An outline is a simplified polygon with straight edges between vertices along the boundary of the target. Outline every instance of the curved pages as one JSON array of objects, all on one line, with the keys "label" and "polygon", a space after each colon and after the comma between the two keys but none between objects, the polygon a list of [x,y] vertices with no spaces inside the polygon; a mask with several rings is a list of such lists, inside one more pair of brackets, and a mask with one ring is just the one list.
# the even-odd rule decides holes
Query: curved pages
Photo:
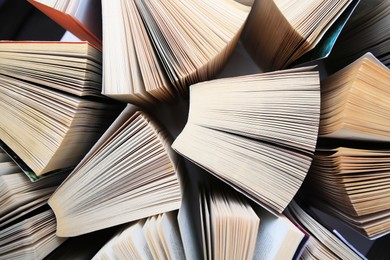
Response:
[{"label": "curved pages", "polygon": [[318,130],[320,109],[320,89],[318,72],[290,70],[271,73],[216,80],[192,85],[190,94],[191,102],[188,121],[185,127],[172,146],[178,152],[202,167],[273,212],[281,213],[296,193],[306,175],[311,163],[311,156],[315,148]]}]

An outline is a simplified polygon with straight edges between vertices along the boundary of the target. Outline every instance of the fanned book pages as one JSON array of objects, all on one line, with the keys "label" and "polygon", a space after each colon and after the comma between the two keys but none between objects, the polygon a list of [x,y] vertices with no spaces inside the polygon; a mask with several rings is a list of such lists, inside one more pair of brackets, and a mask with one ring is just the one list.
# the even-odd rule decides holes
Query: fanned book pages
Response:
[{"label": "fanned book pages", "polygon": [[385,66],[370,53],[367,53],[360,58],[343,69],[334,74],[321,83],[322,100],[321,101],[321,117],[319,135],[321,137],[327,137],[348,139],[374,141],[390,141],[390,106],[388,100],[390,97],[390,69]]},{"label": "fanned book pages", "polygon": [[320,97],[319,74],[315,71],[307,71],[308,67],[301,69],[215,80],[193,85],[190,90],[190,106],[188,120],[186,126],[174,142],[172,147],[178,152],[216,176],[255,201],[273,212],[281,213],[296,193],[306,175],[311,163],[311,156],[315,149],[318,131],[320,107]]},{"label": "fanned book pages", "polygon": [[224,259],[253,259],[260,223],[260,219],[246,200],[235,193],[230,193],[215,189],[210,191],[202,191],[200,194],[200,211],[203,248],[203,259],[213,259],[217,260]]},{"label": "fanned book pages", "polygon": [[39,42],[7,41],[0,41],[0,74],[5,75],[59,90],[79,96],[100,96],[102,88],[102,53],[86,42]]},{"label": "fanned book pages", "polygon": [[294,201],[292,201],[289,206],[286,214],[299,223],[303,229],[305,229],[310,235],[307,245],[300,259],[362,259],[363,257],[354,250],[349,247],[334,234],[323,226],[311,216],[306,212],[302,209],[300,205]]},{"label": "fanned book pages", "polygon": [[88,100],[58,91],[49,89],[14,78],[0,74],[0,139],[38,176],[61,169],[73,167],[79,162],[112,121],[112,117],[118,115],[118,108],[106,102]]},{"label": "fanned book pages", "polygon": [[113,259],[167,259],[178,260],[185,259],[183,246],[181,241],[179,228],[176,217],[176,213],[172,212],[167,212],[131,223],[127,225],[122,229],[109,241],[101,249],[92,259],[94,260]]},{"label": "fanned book pages", "polygon": [[64,180],[65,176],[64,174],[55,174],[36,182],[31,182],[14,162],[5,153],[0,150],[0,228],[3,229],[10,223],[21,217],[46,204],[49,197],[60,183]]},{"label": "fanned book pages", "polygon": [[199,1],[176,1],[124,0],[118,1],[102,0],[103,22],[103,76],[104,80],[103,89],[103,94],[126,102],[149,103],[155,100],[172,100],[177,93],[187,93],[189,84],[210,79],[221,69],[236,45],[250,8],[233,0]]},{"label": "fanned book pages", "polygon": [[[390,150],[386,149],[363,149],[355,148],[340,147],[332,149],[320,149],[316,151],[311,170],[304,187],[309,197],[313,199],[314,206],[329,212],[343,220],[369,238],[373,238],[390,233],[390,176],[389,172],[390,166]],[[322,200],[321,205],[317,200]]]},{"label": "fanned book pages", "polygon": [[[62,236],[74,236],[143,218],[165,212],[178,209],[181,204],[181,191],[178,174],[180,168],[176,157],[170,146],[170,142],[166,132],[142,112],[137,112],[123,123],[121,115],[108,131],[113,133],[107,136],[107,140],[99,140],[100,145],[85,158],[49,199],[49,204],[54,210],[57,220],[57,235]],[[119,127],[115,132],[111,130]],[[126,115],[126,109],[122,115]]]},{"label": "fanned book pages", "polygon": [[100,1],[92,0],[26,0],[29,2],[45,14],[64,28],[69,31],[82,40],[90,42],[93,45],[100,50],[102,50],[102,41],[101,12],[101,6]]},{"label": "fanned book pages", "polygon": [[57,237],[55,233],[55,217],[53,213],[50,209],[46,210],[29,217],[6,228],[0,230],[0,259],[42,259],[52,251],[62,244],[67,239]]},{"label": "fanned book pages", "polygon": [[300,252],[305,248],[309,234],[303,232],[301,228],[294,223],[283,214],[276,216],[258,206],[255,210],[258,216],[260,216],[261,222],[256,241],[256,246],[253,259],[255,260],[272,259],[299,259]]},{"label": "fanned book pages", "polygon": [[353,0],[350,0],[278,0],[264,0],[262,1],[255,1],[243,33],[243,41],[245,46],[252,57],[261,68],[267,71],[285,68],[304,54],[313,49],[327,31]]},{"label": "fanned book pages", "polygon": [[343,67],[368,52],[373,53],[382,63],[390,68],[390,1],[386,0],[362,0],[351,18],[346,25],[339,37],[329,58],[329,68],[333,69]]}]

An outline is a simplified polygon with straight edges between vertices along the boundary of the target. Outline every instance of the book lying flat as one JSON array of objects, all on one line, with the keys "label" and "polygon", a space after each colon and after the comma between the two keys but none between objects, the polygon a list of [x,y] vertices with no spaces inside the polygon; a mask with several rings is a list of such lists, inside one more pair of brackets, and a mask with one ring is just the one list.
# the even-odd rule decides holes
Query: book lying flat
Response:
[{"label": "book lying flat", "polygon": [[[364,149],[341,147],[333,149],[321,149],[316,151],[311,171],[307,179],[307,185],[304,185],[306,191],[310,193],[312,198],[320,199],[322,202],[327,204],[326,209],[335,215],[339,216],[353,227],[365,235],[371,238],[385,235],[390,232],[390,227],[389,223],[390,217],[390,199],[388,195],[390,191],[390,151],[382,149]],[[316,200],[314,205],[320,206]]]},{"label": "book lying flat", "polygon": [[346,67],[329,77],[321,83],[321,92],[322,96],[321,105],[321,116],[319,134],[320,137],[326,137],[347,139],[373,141],[390,141],[390,107],[387,101],[390,96],[390,69],[385,66],[370,53],[367,53]]},{"label": "book lying flat", "polygon": [[292,5],[291,1],[285,0],[265,0],[263,1],[256,1],[252,8],[253,10],[248,18],[243,34],[243,42],[248,51],[261,68],[268,71],[286,68],[293,62],[309,51],[313,49],[332,25],[343,13],[353,0],[328,0],[324,1],[318,0],[308,1],[304,0],[296,1]]},{"label": "book lying flat", "polygon": [[101,3],[93,0],[54,0],[56,1],[48,0],[26,0],[29,2],[45,14],[64,28],[69,31],[82,40],[90,42],[93,45],[100,50],[102,50],[102,39],[101,16]]},{"label": "book lying flat", "polygon": [[157,100],[171,100],[178,93],[187,93],[190,84],[209,79],[215,75],[223,66],[232,52],[238,40],[250,8],[233,0],[201,1],[152,1],[126,0],[116,1],[102,0],[103,23],[104,87],[103,93],[110,97],[129,102],[145,103]]},{"label": "book lying flat", "polygon": [[4,259],[42,259],[66,240],[66,238],[60,238],[55,235],[55,217],[53,213],[50,209],[49,209],[18,222],[11,226],[0,230],[0,257]]},{"label": "book lying flat", "polygon": [[30,167],[34,173],[38,176],[60,169],[73,167],[77,164],[112,121],[112,117],[118,115],[118,107],[103,100],[97,101],[78,97],[30,83],[11,77],[0,75],[0,139]]},{"label": "book lying flat", "polygon": [[175,212],[169,212],[137,221],[127,225],[122,229],[109,241],[101,249],[92,259],[96,260],[101,259],[171,259],[176,260],[185,259],[183,246],[181,240]]},{"label": "book lying flat", "polygon": [[170,147],[170,143],[167,133],[146,115],[142,112],[137,112],[131,116],[135,108],[129,105],[83,160],[49,199],[49,203],[56,215],[57,221],[57,235],[62,236],[74,236],[143,218],[165,212],[178,209],[181,204],[181,191],[178,173],[182,171],[178,160]]},{"label": "book lying flat", "polygon": [[310,235],[307,246],[300,259],[362,259],[362,256],[349,247],[341,240],[334,234],[323,226],[311,216],[300,207],[297,202],[293,201],[290,204],[286,213],[287,215],[298,222]]},{"label": "book lying flat", "polygon": [[6,41],[0,41],[0,74],[5,75],[69,93],[79,96],[101,96],[102,84],[102,69],[101,65],[102,53],[86,42],[54,42]]},{"label": "book lying flat", "polygon": [[279,71],[270,73],[215,80],[201,83],[191,86],[189,115],[186,126],[171,146],[175,150],[274,213],[281,213],[295,195],[307,173],[311,163],[311,155],[314,151],[316,145],[320,108],[320,96],[318,72],[310,71],[306,68],[295,70]]}]

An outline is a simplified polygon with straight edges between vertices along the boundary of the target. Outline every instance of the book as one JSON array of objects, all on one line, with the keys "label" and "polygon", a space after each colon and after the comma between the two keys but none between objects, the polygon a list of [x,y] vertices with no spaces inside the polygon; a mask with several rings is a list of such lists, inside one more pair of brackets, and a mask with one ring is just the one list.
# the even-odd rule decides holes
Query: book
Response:
[{"label": "book", "polygon": [[193,180],[188,187],[185,187],[183,201],[178,214],[178,221],[185,253],[187,259],[292,259],[296,252],[300,251],[306,240],[304,233],[287,218],[283,213],[275,216],[257,204],[252,203],[246,198],[200,169],[202,176],[197,180]]},{"label": "book", "polygon": [[106,243],[92,259],[96,260],[101,259],[177,259],[175,260],[185,259],[183,246],[180,238],[179,229],[176,217],[176,212],[167,212],[128,224],[117,233],[111,240]]},{"label": "book", "polygon": [[100,50],[102,50],[102,38],[101,15],[101,4],[91,0],[76,0],[71,1],[69,0],[65,1],[61,0],[60,1],[44,0],[26,0],[64,28],[72,33],[83,41],[87,41]]},{"label": "book", "polygon": [[101,68],[102,53],[87,42],[70,42],[14,41],[0,41],[0,74],[59,90],[78,96],[101,96],[102,84]]},{"label": "book", "polygon": [[118,114],[118,105],[102,100],[95,100],[82,98],[47,88],[5,75],[0,75],[0,139],[19,156],[22,161],[38,176],[62,169],[74,167],[83,157],[112,121],[112,117]]},{"label": "book", "polygon": [[0,230],[0,257],[3,259],[42,259],[67,239],[65,238],[60,238],[55,235],[55,217],[53,213],[50,209],[46,210],[29,217],[6,228]]},{"label": "book", "polygon": [[390,69],[385,66],[370,53],[367,53],[343,69],[330,76],[321,83],[321,92],[322,96],[321,105],[321,116],[319,134],[320,137],[373,141],[390,141],[390,111],[387,100],[390,96],[389,90],[390,82]]},{"label": "book", "polygon": [[253,259],[260,222],[260,219],[246,200],[234,193],[223,192],[224,190],[213,189],[209,191],[201,190],[199,197],[202,238],[203,252],[203,259]]},{"label": "book", "polygon": [[329,57],[326,62],[327,69],[331,71],[336,71],[344,67],[368,52],[370,52],[382,62],[385,66],[390,67],[390,33],[388,29],[390,25],[390,22],[388,18],[390,14],[390,5],[389,1],[383,0],[362,0],[342,31]]},{"label": "book", "polygon": [[[104,62],[103,93],[108,96],[122,101],[145,105],[154,104],[156,100],[165,101],[172,101],[178,93],[184,94],[189,93],[187,89],[190,84],[208,79],[216,75],[228,59],[240,37],[240,33],[250,10],[251,1],[241,1],[230,0],[183,2],[167,1],[160,3],[153,1],[123,1],[111,2],[102,0],[103,39],[105,43],[103,47]],[[100,24],[100,20],[97,16],[97,11],[92,1],[64,1],[28,0],[33,4],[68,30],[83,40],[87,40],[99,47],[95,40],[90,37],[90,30],[85,37],[88,23]],[[80,17],[85,17],[85,24]]]},{"label": "book", "polygon": [[311,216],[306,212],[302,208],[296,201],[292,201],[289,206],[286,214],[297,221],[310,235],[307,246],[300,259],[362,259],[363,257],[352,249],[346,245],[338,237],[328,230]]},{"label": "book", "polygon": [[0,198],[0,228],[4,229],[5,227],[23,216],[28,214],[34,210],[46,204],[49,197],[60,183],[65,179],[66,173],[51,175],[37,182],[31,182],[30,180],[11,159],[6,153],[0,150],[0,191],[1,189]]},{"label": "book", "polygon": [[196,84],[190,87],[190,106],[188,120],[184,128],[174,142],[172,148],[182,155],[208,171],[272,212],[276,214],[283,211],[300,187],[306,175],[311,163],[311,157],[316,145],[320,108],[320,92],[318,72],[309,71],[309,67],[299,69],[221,79]]},{"label": "book", "polygon": [[66,237],[75,236],[169,211],[178,209],[181,204],[181,191],[179,175],[182,170],[178,159],[171,149],[168,135],[159,125],[143,112],[135,111],[134,106],[128,105],[127,107],[92,149],[49,199],[49,204],[55,213],[57,221],[57,235]]},{"label": "book", "polygon": [[225,63],[237,42],[250,8],[233,0],[201,1],[165,1],[161,2],[151,1],[113,1],[102,0],[103,26],[103,79],[103,94],[122,101],[141,104],[152,103],[156,100],[168,101],[174,99],[177,93],[188,94],[188,85],[209,79],[216,75]]},{"label": "book", "polygon": [[[297,226],[293,225],[294,221],[285,217],[283,213],[279,213],[274,210],[270,210],[274,213],[278,213],[276,216],[264,210],[260,213],[256,209],[255,211],[260,218],[261,218],[261,222],[260,229],[258,233],[258,237],[256,240],[256,244],[254,256],[260,259],[264,258],[268,258],[272,259],[277,258],[287,259],[291,258],[296,259],[300,258],[299,253],[302,249],[304,243],[305,238],[302,239],[304,232]],[[67,192],[68,195],[72,195],[73,198],[78,199],[77,197],[80,193],[84,192],[84,194],[92,193],[97,197],[94,201],[92,197],[92,199],[86,203],[80,203],[76,205],[81,211],[85,209],[86,210],[90,210],[95,212],[95,216],[98,216],[101,214],[106,214],[106,211],[110,213],[110,209],[103,209],[98,211],[84,206],[86,204],[94,206],[99,204],[102,200],[101,198],[109,194],[109,197],[111,192],[115,192],[119,190],[116,186],[112,185],[105,190],[99,188],[99,185],[91,185],[87,183],[92,179],[93,180],[98,179],[93,183],[97,183],[99,180],[103,184],[109,184],[113,177],[107,179],[100,176],[107,176],[111,172],[111,168],[122,167],[121,162],[116,161],[112,160],[107,160],[111,163],[106,167],[112,167],[107,170],[102,170],[98,172],[94,172],[95,175],[90,174],[87,180],[81,178],[84,173],[82,167],[90,163],[93,159],[100,151],[100,147],[105,147],[107,142],[107,138],[111,138],[111,136],[115,133],[118,128],[120,128],[129,117],[132,117],[132,114],[125,117],[121,117],[121,124],[117,120],[115,126],[116,130],[112,132],[110,131],[106,132],[103,136],[104,138],[99,139],[99,140],[85,157],[79,165],[81,167],[76,169],[75,173],[80,169],[81,173],[77,176],[80,178],[74,180],[73,185],[69,185],[68,188],[76,186],[80,183],[85,186],[74,193],[71,191]],[[272,160],[271,162],[276,164],[280,162],[280,161],[284,163],[290,167],[286,167],[285,172],[290,173],[292,169],[294,171],[297,162],[301,164],[301,158],[304,158],[305,163],[303,168],[305,168],[307,164],[310,164],[306,159],[313,156],[312,149],[307,147],[311,147],[311,143],[314,142],[313,148],[315,146],[315,142],[312,138],[310,134],[308,134],[309,138],[308,139],[306,135],[302,135],[306,138],[302,138],[302,142],[287,140],[288,138],[282,140],[274,138],[276,132],[278,135],[278,131],[272,130],[268,131],[273,134],[271,139],[266,136],[268,139],[262,139],[260,142],[267,144],[270,147],[276,147],[278,152],[280,150],[286,153],[277,153],[278,157],[275,154],[275,152],[268,150],[263,151],[261,147],[259,150],[256,146],[255,152],[261,152],[267,156],[272,156]],[[275,105],[275,103],[270,104],[270,102],[265,102],[271,98],[265,95],[264,100],[259,100],[258,103],[266,105],[268,110],[271,107],[283,107],[283,111],[281,112],[286,113],[281,116],[278,110],[276,113],[267,114],[267,117],[273,119],[266,121],[265,125],[271,126],[272,129],[275,124],[279,127],[282,127],[286,129],[290,128],[290,121],[289,117],[294,118],[295,114],[304,118],[303,113],[308,111],[307,106],[314,106],[313,103],[306,102],[310,99],[302,98],[302,93],[301,93],[295,97],[291,97],[289,92],[288,94],[283,92],[284,93],[275,93],[273,100],[280,100],[280,104]],[[183,208],[185,207],[190,210],[194,211],[194,208],[196,208],[196,204],[192,204],[193,201],[189,201],[188,203],[184,203],[184,197],[179,210],[179,216],[178,220],[180,229],[180,235],[182,239],[185,253],[188,258],[199,259],[201,258],[196,258],[197,254],[192,251],[193,249],[199,251],[203,255],[202,247],[191,247],[189,251],[188,246],[188,241],[192,239],[200,237],[201,229],[199,229],[199,232],[194,231],[193,233],[191,229],[196,226],[194,219],[187,219],[180,214],[183,213]],[[248,103],[248,107],[254,104],[248,101],[247,97],[256,96],[249,89],[246,97],[245,95],[242,100],[240,94],[230,99],[224,99],[223,96],[225,92],[221,90],[221,92],[216,93],[217,96],[221,95],[221,102],[225,102],[225,105],[237,109],[234,111],[238,111],[243,112],[238,107],[246,107],[240,104],[235,104],[235,99],[240,99],[244,102]],[[285,135],[288,137],[294,137],[301,134],[301,129],[305,129],[309,126],[313,129],[318,130],[313,125],[317,124],[317,128],[318,125],[316,121],[315,124],[311,117],[311,119],[306,121],[303,120],[295,124],[301,127],[296,129],[294,124],[292,131]],[[275,180],[275,184],[274,184],[273,189],[281,193],[288,189],[288,185],[283,182],[279,186],[279,181],[277,178],[273,179],[273,172],[267,176],[256,175],[256,178],[263,179],[267,181],[271,179],[272,181]],[[168,121],[173,122],[178,120],[176,116],[178,112],[184,114],[187,112],[187,108],[179,111],[179,107],[171,107],[171,111],[174,112],[170,114],[171,116]],[[235,63],[231,62],[232,68],[237,67],[233,73],[239,74],[243,71],[248,72],[248,69],[240,64]],[[243,138],[250,139],[250,141],[259,141],[252,136],[247,134],[244,137],[242,129],[238,129],[241,131],[237,131],[233,134],[236,135],[243,136]],[[284,97],[284,95],[288,95],[292,100],[296,100],[300,99],[299,105],[293,105],[284,107],[285,103],[289,105],[291,104],[285,100],[289,99]],[[88,226],[96,220],[94,216],[88,216],[89,220],[85,222],[81,222],[81,225]],[[223,164],[227,161],[228,163],[231,158],[225,156],[225,149],[220,149],[221,153],[221,158],[224,159]],[[292,77],[285,81],[286,85],[291,84],[292,80],[293,79],[301,77],[301,74],[297,73],[294,78]],[[62,205],[66,205],[73,204],[73,200],[69,200],[59,204],[57,209],[61,209]],[[323,246],[320,242],[323,242],[318,239],[317,248],[311,247],[311,250],[314,252]],[[260,112],[256,111],[257,112],[251,112],[249,117],[254,116],[252,115],[261,116],[265,114],[265,113],[261,111]],[[184,189],[190,193],[194,198],[199,199],[196,193],[191,194],[192,190],[186,186]],[[198,106],[201,106],[203,103],[203,99],[202,101],[203,96],[207,99],[207,95],[203,95],[203,92],[202,96],[198,98]],[[95,244],[96,236],[101,236],[97,233],[93,233],[94,235],[89,238],[91,242]],[[300,187],[299,181],[300,183],[302,178],[303,180],[305,173],[299,176],[297,183],[293,184]],[[214,147],[212,143],[208,147],[207,152],[213,153],[214,151]],[[161,106],[154,109],[153,113],[158,114],[156,115],[161,115],[160,110]],[[120,184],[118,180],[119,188],[129,185],[129,183],[124,181]],[[245,146],[246,144],[245,142],[241,143],[241,138],[236,144],[242,146],[246,148],[251,146]],[[220,128],[223,130],[217,130],[229,134],[233,131],[229,128],[227,128],[228,132],[225,131],[225,128]],[[249,123],[244,125],[248,129],[254,129],[253,124]],[[235,187],[238,191],[243,191],[238,185],[231,183],[231,185]],[[296,154],[300,156],[295,157],[289,161],[288,160],[291,154]],[[199,176],[192,176],[191,180],[188,182],[191,186],[193,179],[199,178]],[[305,77],[306,81],[298,83],[303,86],[306,86],[308,80]],[[122,213],[122,209],[118,210],[111,210],[119,215]],[[209,113],[206,109],[204,114],[202,109],[201,114],[203,116],[207,116]],[[232,109],[223,114],[231,116],[232,114]],[[221,118],[217,113],[211,113],[209,114],[213,115],[217,114],[218,115],[214,118],[218,120]],[[231,122],[234,122],[234,120],[230,120],[230,116],[226,124],[230,126]],[[257,206],[255,202],[250,202],[252,207],[255,209]],[[98,191],[101,191],[97,195],[94,192],[95,187],[98,187]],[[70,246],[72,247],[68,247],[68,251],[76,251],[74,247]],[[286,120],[284,121],[273,124],[274,120]],[[327,255],[331,258],[332,257],[337,258],[334,253]],[[194,175],[198,173],[196,172],[190,171],[190,175]],[[192,149],[192,142],[186,144]],[[146,188],[147,192],[149,192],[154,189]],[[277,81],[274,77],[268,81]],[[304,146],[307,148],[301,149],[303,148],[297,147],[300,145]],[[239,164],[243,163],[244,165],[244,160],[239,160]],[[245,170],[238,169],[237,172],[240,173]],[[269,225],[266,223],[267,219],[271,220]],[[251,2],[249,1],[241,0],[238,2]],[[293,178],[287,180],[293,180],[290,182],[294,182],[296,180]],[[144,194],[140,193],[140,198],[144,196]],[[199,216],[196,216],[197,220],[200,222]],[[317,96],[315,93],[315,98],[313,99],[317,100]],[[243,156],[242,158],[246,159],[248,156]],[[249,197],[249,193],[243,192]],[[88,99],[96,101],[95,98]],[[68,181],[73,178],[74,177],[69,177]],[[183,190],[183,186],[181,184],[181,191]],[[39,182],[44,181],[43,177]],[[236,191],[232,191],[233,194],[237,193]],[[62,256],[64,256],[63,253],[58,253]],[[282,84],[278,82],[274,85]],[[78,220],[73,220],[78,224]],[[253,243],[253,239],[248,242]],[[257,173],[254,171],[249,174]],[[273,27],[277,30],[278,30],[278,27]],[[239,89],[239,83],[236,89]],[[171,99],[170,95],[167,95],[170,97],[166,99]],[[247,115],[245,111],[244,116],[248,116]],[[174,132],[178,129],[176,129],[170,132]],[[223,183],[219,182],[217,183],[220,185]],[[291,193],[287,196],[293,196]],[[111,218],[117,218],[116,214],[115,216]],[[319,258],[326,258],[326,254],[325,256]],[[57,259],[58,255],[53,258]],[[233,72],[225,72],[228,74]],[[299,107],[294,111],[295,107]],[[210,155],[206,152],[206,156]],[[84,242],[80,242],[79,246]],[[173,93],[177,92],[174,89]],[[317,108],[312,110],[317,111]],[[209,125],[204,128],[209,128]],[[271,190],[270,194],[274,193]],[[162,251],[162,250],[159,246],[159,250]],[[245,81],[243,85],[247,84]],[[215,108],[211,107],[213,108],[209,110],[213,110]],[[110,153],[108,150],[106,154]],[[101,165],[103,169],[103,162]],[[147,204],[142,203],[143,206]],[[137,218],[144,218],[139,216]],[[80,237],[77,235],[76,239]],[[294,71],[297,72],[303,72],[301,71]],[[274,74],[280,73],[279,71]],[[260,94],[264,96],[264,93]],[[110,117],[114,119],[114,116]],[[271,161],[268,158],[267,161]],[[68,186],[65,183],[64,186]],[[273,222],[276,225],[272,225]],[[86,248],[89,245],[85,245]],[[122,197],[117,196],[121,199]],[[175,237],[178,238],[177,234]],[[348,8],[352,5],[350,4]],[[154,101],[151,97],[150,99]],[[306,104],[304,106],[301,104]],[[139,156],[144,158],[144,156]],[[287,157],[287,162],[285,161]],[[230,88],[233,89],[233,86]],[[326,239],[323,240],[326,242]],[[142,20],[142,24],[144,23]],[[152,41],[152,45],[154,44]],[[310,109],[310,113],[312,112]],[[84,191],[84,187],[86,188]],[[294,192],[288,191],[292,193]],[[197,203],[199,204],[199,200]],[[187,240],[187,242],[183,241]],[[309,244],[310,246],[313,244]],[[75,255],[72,257],[76,257]],[[115,3],[111,4],[114,5]],[[175,28],[168,28],[171,29]],[[159,57],[156,58],[160,59]],[[248,110],[252,111],[251,109]],[[293,145],[290,144],[293,143]],[[203,153],[203,151],[200,152]],[[267,196],[268,200],[268,194]],[[91,204],[88,203],[91,202]]]},{"label": "book", "polygon": [[267,0],[265,1],[256,1],[254,4],[243,33],[243,41],[244,45],[252,57],[261,68],[266,71],[276,70],[286,68],[293,62],[309,51],[313,49],[332,25],[343,13],[352,2],[351,0],[302,1],[298,1],[293,4],[289,1],[275,0]]},{"label": "book", "polygon": [[388,149],[370,148],[338,147],[331,149],[318,149],[315,154],[311,170],[304,185],[304,189],[313,202],[311,204],[335,215],[367,237],[374,238],[388,234],[390,231],[390,201],[387,195],[389,190],[389,181],[390,177],[388,171],[390,164],[390,152]]},{"label": "book", "polygon": [[19,171],[20,170],[19,168],[5,152],[1,149],[0,150],[0,177],[4,175],[14,173]]},{"label": "book", "polygon": [[300,67],[304,66],[308,64],[317,64],[320,66],[324,65],[328,59],[332,51],[335,46],[338,39],[346,24],[354,13],[356,8],[360,5],[360,0],[352,0],[348,6],[337,18],[321,37],[321,38],[311,50],[305,53],[289,65],[291,67]]},{"label": "book", "polygon": [[254,207],[256,214],[260,216],[261,222],[256,241],[256,246],[253,259],[259,260],[262,259],[300,259],[299,256],[306,246],[308,237],[309,237],[307,233],[293,222],[283,213],[275,216],[267,211],[260,207]]}]

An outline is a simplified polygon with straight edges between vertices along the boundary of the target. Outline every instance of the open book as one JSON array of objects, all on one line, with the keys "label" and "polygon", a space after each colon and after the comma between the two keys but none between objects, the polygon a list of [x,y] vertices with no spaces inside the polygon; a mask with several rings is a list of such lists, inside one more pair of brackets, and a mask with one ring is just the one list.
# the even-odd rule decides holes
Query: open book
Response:
[{"label": "open book", "polygon": [[390,69],[385,66],[370,53],[367,53],[351,64],[329,77],[321,83],[321,91],[322,95],[321,106],[321,117],[319,133],[319,137],[328,137],[357,140],[378,141],[390,141],[390,106],[388,100],[390,97]]},{"label": "open book", "polygon": [[102,63],[102,53],[86,42],[56,42],[0,41],[0,74],[5,75],[69,93],[79,96],[100,96],[102,87]]},{"label": "open book", "polygon": [[60,238],[55,235],[55,227],[56,221],[53,212],[49,209],[35,214],[6,228],[0,230],[0,257],[4,259],[42,259],[66,240],[66,238]]},{"label": "open book", "polygon": [[0,188],[1,192],[0,197],[0,228],[4,228],[10,223],[29,213],[43,205],[46,204],[49,197],[60,183],[64,180],[66,174],[57,174],[51,175],[37,182],[31,182],[25,174],[21,172],[20,168],[11,160],[7,154],[0,150]]},{"label": "open book", "polygon": [[151,101],[155,98],[159,100],[169,100],[177,93],[187,93],[187,88],[190,84],[209,79],[215,75],[222,67],[233,50],[239,38],[242,27],[251,8],[233,0],[201,1],[141,1],[137,0],[123,1],[116,1],[102,0],[103,13],[104,67],[104,94],[121,100],[142,103]]},{"label": "open book", "polygon": [[[154,1],[124,0],[116,1],[102,0],[103,35],[104,75],[103,94],[122,101],[141,104],[153,103],[157,100],[170,101],[179,93],[188,93],[188,85],[212,78],[223,66],[232,52],[239,39],[241,31],[251,8],[248,3],[242,5],[240,1],[230,0],[204,1]],[[69,1],[28,0],[33,4],[72,33],[84,40],[88,40],[98,47],[100,46],[96,36],[88,29],[92,20],[96,24],[100,24],[100,19],[95,17],[97,12],[96,4],[93,0],[77,1]]]},{"label": "open book", "polygon": [[261,221],[260,227],[256,241],[256,246],[253,259],[259,260],[264,259],[295,259],[305,248],[308,236],[305,232],[282,213],[277,217],[260,207],[256,207],[255,210],[257,215],[260,217]]},{"label": "open book", "polygon": [[318,222],[311,216],[306,212],[294,201],[291,202],[286,213],[286,214],[293,219],[298,222],[299,225],[307,231],[310,235],[307,246],[300,259],[362,259],[362,256],[349,247],[334,234],[328,230]]},{"label": "open book", "polygon": [[0,75],[0,139],[28,165],[37,176],[60,169],[74,167],[83,157],[106,128],[113,121],[112,117],[118,115],[118,107],[103,101],[95,101],[74,96],[4,75]]},{"label": "open book", "polygon": [[134,108],[130,104],[116,120],[89,153],[49,199],[49,203],[56,215],[57,221],[57,235],[62,236],[74,236],[143,218],[165,212],[178,209],[181,204],[181,191],[178,174],[181,170],[178,159],[170,147],[170,142],[167,133],[153,121],[144,112],[134,112]]},{"label": "open book", "polygon": [[288,0],[264,0],[255,2],[243,33],[243,41],[245,46],[253,58],[259,65],[263,69],[267,71],[285,68],[304,54],[313,49],[327,31],[353,0],[301,0],[292,2]]},{"label": "open book", "polygon": [[237,194],[214,189],[209,191],[201,191],[199,199],[200,201],[200,214],[202,226],[201,226],[203,246],[203,259],[207,260],[216,259],[253,259],[260,222],[260,219],[247,201]]},{"label": "open book", "polygon": [[311,163],[310,154],[314,153],[317,137],[320,108],[320,92],[318,72],[308,71],[307,67],[295,70],[278,71],[270,73],[222,79],[200,83],[191,86],[190,97],[190,107],[188,119],[186,126],[174,142],[172,146],[175,150],[252,199],[273,212],[281,213],[293,197],[303,182]]},{"label": "open book", "polygon": [[95,260],[102,259],[169,259],[178,260],[185,259],[183,246],[180,237],[179,229],[176,217],[176,212],[168,212],[137,221],[127,225],[123,228],[109,241],[101,249],[93,258]]},{"label": "open book", "polygon": [[[366,236],[372,238],[385,235],[390,232],[390,199],[388,195],[390,191],[390,176],[389,172],[390,166],[390,151],[387,149],[364,149],[358,148],[338,147],[333,149],[319,149],[315,154],[310,174],[308,176],[307,182],[304,186],[308,196],[312,198],[314,206],[329,212],[339,217],[343,220]],[[319,198],[322,202],[317,201]]]},{"label": "open book", "polygon": [[[296,252],[301,250],[301,246],[305,239],[305,234],[287,218],[282,214],[275,216],[256,204],[250,204],[247,199],[228,187],[216,183],[209,178],[201,182],[196,190],[185,190],[186,194],[179,212],[178,220],[185,252],[187,259],[292,259]],[[187,199],[188,192],[193,198]]]}]

